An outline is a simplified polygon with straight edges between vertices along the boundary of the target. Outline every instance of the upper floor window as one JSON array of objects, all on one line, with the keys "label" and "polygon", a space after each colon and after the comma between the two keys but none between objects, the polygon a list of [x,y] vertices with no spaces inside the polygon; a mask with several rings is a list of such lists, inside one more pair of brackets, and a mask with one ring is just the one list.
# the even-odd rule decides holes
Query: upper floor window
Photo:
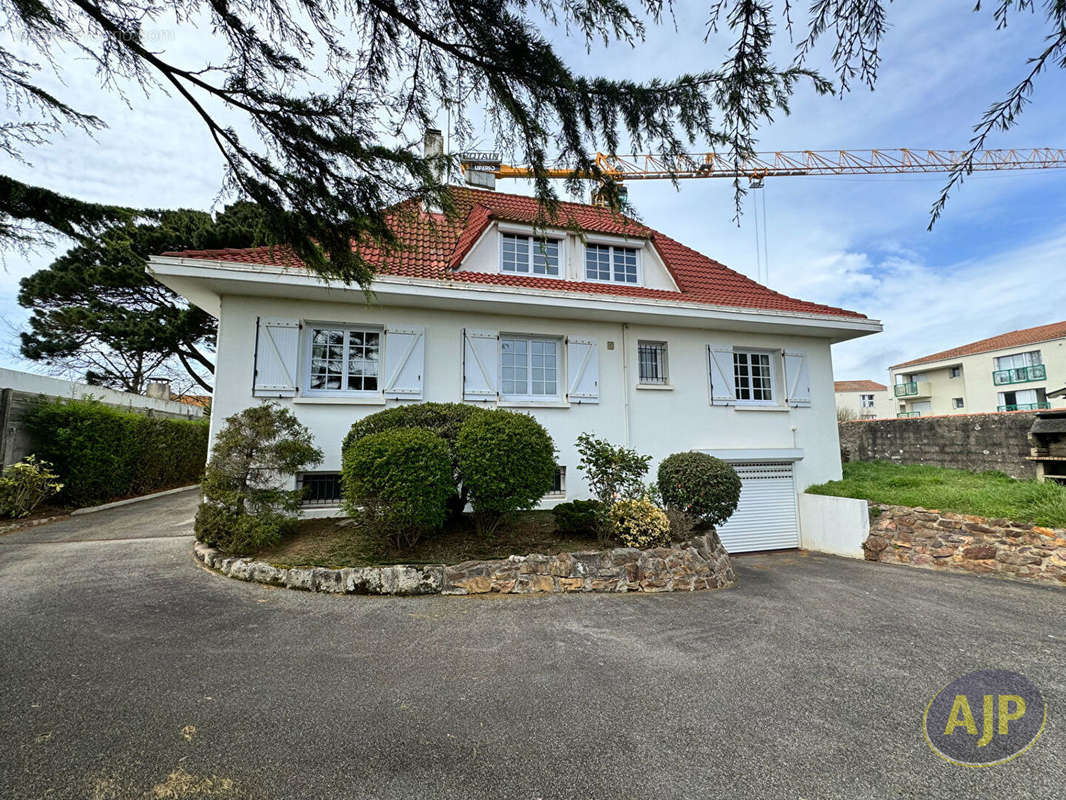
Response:
[{"label": "upper floor window", "polygon": [[738,403],[770,404],[775,403],[773,367],[770,353],[766,352],[734,350],[733,356],[736,399]]},{"label": "upper floor window", "polygon": [[995,358],[995,370],[1018,369],[1042,364],[1041,352],[1039,350],[998,357]]},{"label": "upper floor window", "polygon": [[665,342],[638,341],[638,350],[639,383],[646,385],[664,385],[668,383],[667,364],[667,346]]},{"label": "upper floor window", "polygon": [[874,408],[875,402],[875,396],[872,394],[860,394],[860,404],[862,408]]},{"label": "upper floor window", "polygon": [[585,250],[585,279],[591,281],[596,281],[638,284],[639,280],[637,249],[612,245],[588,244]]},{"label": "upper floor window", "polygon": [[381,330],[346,327],[312,327],[308,338],[310,350],[308,364],[308,392],[377,392],[379,387],[379,366],[381,343]]},{"label": "upper floor window", "polygon": [[561,339],[555,338],[505,335],[500,337],[500,357],[501,397],[506,400],[519,401],[539,401],[559,399],[559,373],[561,360],[560,351]]},{"label": "upper floor window", "polygon": [[957,367],[951,367],[949,373],[949,378],[957,378],[961,376],[961,367],[955,366]]},{"label": "upper floor window", "polygon": [[501,245],[501,271],[505,273],[556,276],[560,275],[560,240],[515,234],[503,233]]}]

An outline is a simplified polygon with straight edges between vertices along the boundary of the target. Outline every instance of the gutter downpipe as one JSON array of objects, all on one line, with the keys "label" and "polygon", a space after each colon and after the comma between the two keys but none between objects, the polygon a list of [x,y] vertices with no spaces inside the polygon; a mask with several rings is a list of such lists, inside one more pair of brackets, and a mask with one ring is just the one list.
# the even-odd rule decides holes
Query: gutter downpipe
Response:
[{"label": "gutter downpipe", "polygon": [[621,328],[621,345],[622,373],[624,388],[624,446],[628,448],[631,447],[630,403],[630,387],[628,373],[627,336],[629,326],[628,323],[622,323]]}]

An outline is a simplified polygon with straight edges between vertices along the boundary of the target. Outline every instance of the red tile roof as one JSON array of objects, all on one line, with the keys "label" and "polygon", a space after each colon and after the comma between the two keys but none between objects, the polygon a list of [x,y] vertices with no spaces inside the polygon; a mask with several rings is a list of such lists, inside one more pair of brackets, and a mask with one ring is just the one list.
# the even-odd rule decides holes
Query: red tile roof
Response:
[{"label": "red tile roof", "polygon": [[1013,331],[933,354],[914,360],[894,365],[890,369],[904,368],[915,365],[972,355],[1004,349],[1024,346],[1066,337],[1066,320],[1056,323]]},{"label": "red tile roof", "polygon": [[[721,306],[864,318],[863,314],[831,306],[799,300],[774,291],[729,268],[632,219],[595,206],[561,202],[554,217],[546,217],[536,198],[456,187],[452,188],[456,214],[452,217],[421,212],[414,203],[403,203],[391,209],[391,225],[403,247],[386,253],[370,245],[362,254],[376,265],[377,274],[651,299],[668,302],[693,302]],[[492,220],[565,227],[583,231],[647,239],[657,251],[680,290],[674,291],[615,284],[579,282],[530,276],[455,270]],[[300,268],[304,264],[287,246],[240,249],[200,250],[162,253],[174,257]]]},{"label": "red tile roof", "polygon": [[887,386],[871,380],[851,380],[847,381],[834,381],[834,389],[835,393],[867,392],[885,391],[888,387]]}]

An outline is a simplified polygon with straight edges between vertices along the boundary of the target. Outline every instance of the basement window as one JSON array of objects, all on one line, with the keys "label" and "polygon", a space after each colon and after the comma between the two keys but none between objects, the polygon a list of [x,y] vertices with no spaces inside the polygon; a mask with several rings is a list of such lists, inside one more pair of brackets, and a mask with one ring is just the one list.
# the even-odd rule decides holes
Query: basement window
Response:
[{"label": "basement window", "polygon": [[316,472],[314,473],[302,473],[299,477],[299,484],[303,492],[303,506],[338,506],[341,499],[341,474],[337,472]]}]

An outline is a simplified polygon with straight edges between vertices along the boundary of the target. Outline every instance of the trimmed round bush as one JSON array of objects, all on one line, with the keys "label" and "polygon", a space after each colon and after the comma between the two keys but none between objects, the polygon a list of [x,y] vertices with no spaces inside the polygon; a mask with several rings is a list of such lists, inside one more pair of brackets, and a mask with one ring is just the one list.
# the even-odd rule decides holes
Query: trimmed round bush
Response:
[{"label": "trimmed round bush", "polygon": [[430,402],[396,406],[367,416],[352,425],[342,444],[342,453],[367,436],[389,430],[404,428],[416,428],[430,431],[441,437],[447,446],[453,471],[454,492],[448,503],[450,513],[454,516],[461,513],[467,502],[467,493],[460,482],[456,449],[456,442],[463,423],[472,416],[484,410],[478,407],[459,403],[438,403]]},{"label": "trimmed round bush", "polygon": [[669,509],[684,512],[711,526],[718,526],[727,520],[735,511],[740,497],[741,483],[736,471],[727,463],[706,453],[692,451],[672,454],[661,463],[658,472],[658,482],[663,501]]},{"label": "trimmed round bush", "polygon": [[457,441],[457,453],[461,479],[469,493],[479,533],[492,534],[503,516],[511,512],[533,508],[552,488],[556,469],[554,443],[544,428],[532,416],[496,409],[483,411],[471,416],[463,425]]},{"label": "trimmed round bush", "polygon": [[396,547],[412,547],[425,532],[441,527],[447,517],[447,501],[454,491],[453,472],[448,446],[440,436],[427,430],[412,428],[397,428],[367,435],[346,446],[343,455],[342,471],[343,505],[349,515],[362,517],[374,531],[383,535]]},{"label": "trimmed round bush", "polygon": [[644,548],[666,546],[670,544],[670,525],[666,514],[647,498],[620,499],[610,510],[610,518],[620,542],[627,547]]}]

